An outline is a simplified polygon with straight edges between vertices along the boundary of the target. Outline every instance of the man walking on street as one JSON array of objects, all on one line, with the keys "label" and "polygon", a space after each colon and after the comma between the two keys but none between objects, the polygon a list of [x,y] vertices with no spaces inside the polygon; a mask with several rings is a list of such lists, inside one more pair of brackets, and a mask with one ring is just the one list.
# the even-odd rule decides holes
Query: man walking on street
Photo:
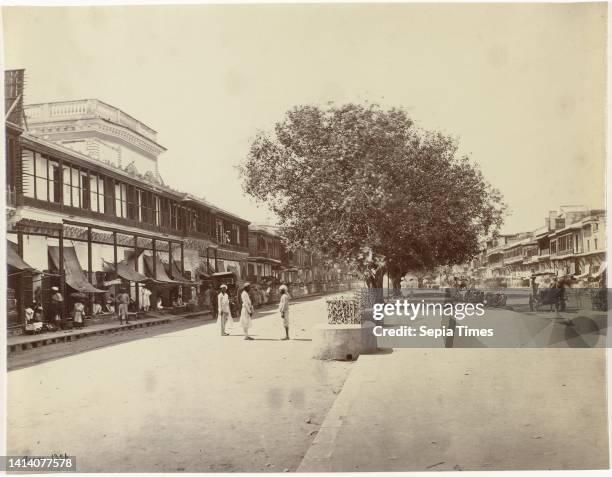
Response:
[{"label": "man walking on street", "polygon": [[221,336],[227,336],[230,334],[225,331],[225,326],[228,319],[231,319],[231,313],[229,297],[227,293],[227,287],[224,283],[220,287],[220,292],[217,301],[218,317],[220,325]]},{"label": "man walking on street", "polygon": [[252,317],[254,310],[249,294],[250,288],[250,284],[246,283],[243,288],[241,299],[242,305],[240,323],[244,331],[245,336],[244,340],[253,340],[253,338],[249,336],[249,328],[251,327]]},{"label": "man walking on street", "polygon": [[117,296],[118,306],[118,313],[120,321],[120,324],[123,324],[123,320],[125,319],[126,324],[129,324],[128,317],[128,306],[130,302],[130,297],[124,288],[122,289],[120,294]]},{"label": "man walking on street", "polygon": [[286,332],[286,336],[281,340],[289,340],[289,296],[288,291],[286,285],[282,285],[279,289],[280,296],[279,310],[284,327]]}]

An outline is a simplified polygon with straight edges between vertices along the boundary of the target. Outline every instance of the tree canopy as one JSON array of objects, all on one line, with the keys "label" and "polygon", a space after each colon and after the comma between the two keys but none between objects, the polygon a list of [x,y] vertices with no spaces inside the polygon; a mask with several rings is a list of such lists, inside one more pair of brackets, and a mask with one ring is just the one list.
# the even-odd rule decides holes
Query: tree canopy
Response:
[{"label": "tree canopy", "polygon": [[501,224],[505,207],[500,193],[485,180],[479,168],[465,156],[459,156],[457,140],[437,132],[418,129],[403,109],[383,109],[376,105],[367,106],[347,104],[340,106],[298,106],[290,110],[271,132],[264,132],[257,135],[241,168],[244,190],[259,201],[265,202],[278,217],[289,247],[306,247],[332,259],[351,262],[364,269],[385,270],[397,282],[408,271],[428,270],[438,266],[465,262],[478,252],[480,238],[496,230]]}]

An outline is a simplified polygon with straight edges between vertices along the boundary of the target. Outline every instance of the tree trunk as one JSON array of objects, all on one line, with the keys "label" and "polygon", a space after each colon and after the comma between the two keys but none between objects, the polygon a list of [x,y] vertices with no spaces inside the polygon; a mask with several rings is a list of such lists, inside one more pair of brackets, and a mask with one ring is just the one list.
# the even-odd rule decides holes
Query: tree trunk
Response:
[{"label": "tree trunk", "polygon": [[401,294],[401,283],[402,275],[397,273],[391,273],[390,276],[391,281],[393,290],[393,296],[400,296]]},{"label": "tree trunk", "polygon": [[374,299],[375,303],[384,303],[384,286],[383,281],[385,272],[385,268],[381,267],[376,270],[372,276],[371,274],[369,281],[368,286],[374,295]]}]

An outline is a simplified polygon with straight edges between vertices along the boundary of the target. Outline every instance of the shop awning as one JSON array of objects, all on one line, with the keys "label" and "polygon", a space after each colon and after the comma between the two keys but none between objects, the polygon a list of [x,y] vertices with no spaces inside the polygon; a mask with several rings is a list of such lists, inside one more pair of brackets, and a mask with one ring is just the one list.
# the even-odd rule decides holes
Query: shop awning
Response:
[{"label": "shop awning", "polygon": [[127,280],[131,282],[142,282],[150,280],[147,276],[135,270],[132,262],[131,266],[128,261],[124,260],[125,261],[118,262],[115,270],[114,264],[109,263],[105,261],[105,267],[109,271],[115,272],[120,278]]},{"label": "shop awning", "polygon": [[176,261],[172,261],[172,269],[170,272],[170,265],[165,263],[164,262],[165,271],[173,276],[175,281],[178,281],[184,284],[189,285],[194,285],[194,283],[184,278],[180,270],[180,264]]},{"label": "shop awning", "polygon": [[597,273],[593,274],[593,278],[596,279],[597,279],[606,271],[607,265],[605,262],[600,268]]},{"label": "shop awning", "polygon": [[236,276],[240,276],[240,272],[239,268],[234,266],[228,265],[227,267],[227,271],[230,272],[234,273]]},{"label": "shop awning", "polygon": [[144,254],[143,258],[145,266],[145,272],[148,277],[158,282],[163,283],[179,285],[183,283],[173,280],[168,277],[164,265],[161,261],[158,256],[155,256],[156,263],[155,270],[155,274],[153,274],[153,262],[154,256]]},{"label": "shop awning", "polygon": [[23,260],[18,254],[17,249],[15,244],[7,240],[7,265],[18,270],[25,271],[38,271],[33,267],[32,267]]},{"label": "shop awning", "polygon": [[[106,293],[106,291],[95,288],[87,279],[85,273],[81,267],[75,250],[73,247],[63,247],[64,268],[66,283],[75,290],[85,293]],[[59,247],[55,246],[48,246],[48,252],[52,262],[56,269],[60,269],[59,252]]]}]

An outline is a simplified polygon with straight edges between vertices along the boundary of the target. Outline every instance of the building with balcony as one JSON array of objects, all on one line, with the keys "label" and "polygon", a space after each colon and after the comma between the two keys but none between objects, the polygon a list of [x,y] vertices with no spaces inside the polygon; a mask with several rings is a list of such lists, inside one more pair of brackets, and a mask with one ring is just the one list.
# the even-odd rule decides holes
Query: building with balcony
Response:
[{"label": "building with balcony", "polygon": [[605,247],[605,210],[589,210],[579,216],[574,216],[572,221],[566,224],[566,226],[549,234],[550,240],[550,257],[553,269],[559,275],[571,274],[583,278],[591,276],[598,276],[604,271],[606,258]]},{"label": "building with balcony", "polygon": [[495,283],[512,287],[528,286],[530,277],[535,276],[540,286],[548,286],[555,276],[573,275],[577,280],[579,286],[592,286],[600,281],[606,272],[605,211],[588,209],[582,206],[563,206],[558,210],[550,211],[544,221],[544,226],[530,232],[497,236],[486,241],[480,254],[471,261],[466,274],[481,283]]},{"label": "building with balcony", "polygon": [[102,162],[122,168],[129,168],[141,174],[148,174],[155,180],[161,181],[158,169],[158,156],[167,149],[157,143],[157,132],[143,123],[115,107],[96,99],[84,99],[85,100],[55,102],[26,105],[24,110],[27,127],[30,133],[46,141],[58,144]]},{"label": "building with balcony", "polygon": [[279,280],[282,269],[281,263],[282,253],[282,243],[277,228],[263,225],[251,225],[249,228],[249,255],[247,267],[247,279],[251,282],[262,282],[264,279],[273,277]]},{"label": "building with balcony", "polygon": [[[65,311],[71,310],[71,294],[78,292],[88,294],[88,314],[96,302],[104,304],[122,288],[128,289],[135,309],[139,309],[144,286],[152,291],[152,304],[160,297],[164,307],[172,307],[178,296],[197,307],[199,298],[199,277],[218,271],[232,271],[246,280],[248,251],[248,221],[202,199],[173,189],[158,179],[157,168],[158,156],[164,149],[155,142],[155,131],[117,109],[96,100],[49,104],[23,107],[24,115],[12,116],[6,127],[6,155],[7,191],[11,199],[7,209],[7,236],[13,260],[9,265],[10,289],[14,290],[18,317],[25,306],[36,300],[46,308],[50,300],[51,286],[58,286],[66,300]],[[105,144],[115,155],[88,147],[93,143]],[[15,81],[15,75],[9,74],[6,81]]]}]

